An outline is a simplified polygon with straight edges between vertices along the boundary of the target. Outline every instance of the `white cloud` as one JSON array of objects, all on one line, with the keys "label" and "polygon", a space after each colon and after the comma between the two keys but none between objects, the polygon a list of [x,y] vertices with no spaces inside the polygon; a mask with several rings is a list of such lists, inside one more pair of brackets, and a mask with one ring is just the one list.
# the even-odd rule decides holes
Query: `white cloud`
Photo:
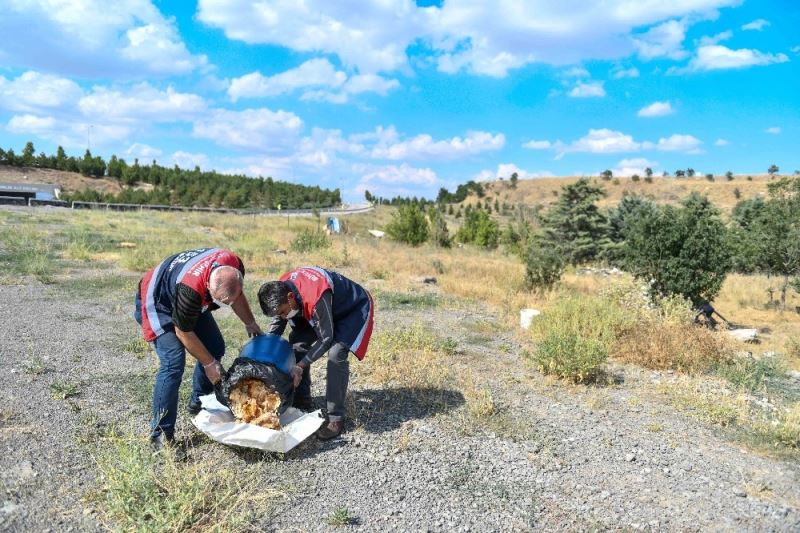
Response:
[{"label": "white cloud", "polygon": [[232,80],[228,92],[229,97],[235,102],[240,98],[273,96],[290,92],[297,89],[317,86],[334,87],[339,87],[346,81],[347,76],[343,71],[338,71],[327,59],[317,58],[306,61],[297,67],[272,76],[264,76],[257,71]]},{"label": "white cloud", "polygon": [[171,160],[172,164],[175,164],[182,168],[192,169],[196,166],[200,167],[201,169],[208,170],[210,169],[210,162],[207,155],[200,153],[191,153],[183,151],[176,151],[171,156]]},{"label": "white cloud", "polygon": [[523,169],[512,163],[503,163],[498,165],[497,169],[494,171],[486,169],[480,172],[473,177],[476,181],[493,181],[501,179],[509,179],[513,173],[517,173],[519,179],[526,179],[546,177],[554,177],[553,173],[549,171],[530,171]]},{"label": "white cloud", "polygon": [[651,143],[645,143],[645,148],[654,148],[660,151],[674,151],[690,153],[700,153],[699,145],[703,142],[693,136],[689,135],[674,134],[666,138],[660,138],[658,142],[654,147]]},{"label": "white cloud", "polygon": [[92,78],[105,77],[140,77],[150,74],[184,74],[207,66],[206,56],[190,54],[179,35],[174,19],[164,17],[150,0],[121,0],[111,5],[100,0],[85,0],[69,2],[65,0],[17,0],[4,4],[4,15],[0,19],[0,60],[7,65],[38,69]]},{"label": "white cloud", "polygon": [[361,74],[352,76],[342,85],[338,91],[322,90],[305,92],[300,100],[326,101],[330,103],[342,104],[347,102],[350,96],[369,92],[373,92],[379,95],[384,96],[392,89],[399,87],[399,81],[392,79],[387,79],[375,74]]},{"label": "white cloud", "polygon": [[430,185],[435,184],[437,180],[437,176],[435,172],[428,168],[415,168],[404,163],[399,166],[393,165],[376,168],[362,176],[362,183],[377,182],[392,184],[409,184]]},{"label": "white cloud", "polygon": [[580,82],[567,94],[571,97],[583,98],[594,97],[604,97],[606,93],[603,87],[603,82],[590,82],[586,83]]},{"label": "white cloud", "polygon": [[253,149],[265,153],[280,151],[284,150],[295,143],[303,124],[301,119],[293,113],[281,110],[275,111],[264,108],[236,111],[217,109],[212,110],[201,118],[196,119],[193,124],[193,133],[195,137],[209,139],[222,146]]},{"label": "white cloud", "polygon": [[781,133],[781,128],[776,126],[774,126],[766,129],[765,132],[776,135]]},{"label": "white cloud", "polygon": [[645,168],[651,168],[651,171],[658,166],[658,163],[642,158],[635,158],[633,159],[624,159],[618,162],[616,166],[612,170],[613,174],[619,176],[631,176],[635,174],[642,176],[645,175]]},{"label": "white cloud", "polygon": [[723,138],[719,138],[714,142],[715,146],[725,146],[729,145],[729,141]]},{"label": "white cloud", "polygon": [[747,31],[760,31],[764,28],[770,25],[770,22],[761,18],[745,24],[741,26],[741,29]]},{"label": "white cloud", "polygon": [[108,124],[91,124],[70,119],[61,119],[51,116],[40,116],[29,114],[12,116],[5,128],[12,133],[19,134],[31,135],[48,140],[68,148],[87,148],[89,128],[91,128],[91,146],[111,146],[129,137],[131,133],[130,127],[124,125]]},{"label": "white cloud", "polygon": [[668,59],[679,60],[689,55],[682,47],[687,27],[687,19],[681,20],[669,20],[651,28],[646,32],[637,36],[634,40],[635,45],[641,58],[645,60],[649,60],[663,57]]},{"label": "white cloud", "polygon": [[132,87],[127,91],[111,89],[99,86],[94,88],[90,94],[81,98],[78,105],[81,111],[86,117],[101,120],[119,120],[136,121],[145,120],[161,122],[169,122],[177,120],[190,120],[206,109],[206,103],[202,97],[188,93],[180,93],[170,86],[164,91],[159,90],[147,83],[142,83]]},{"label": "white cloud", "polygon": [[68,104],[73,104],[82,96],[82,90],[76,83],[68,79],[32,71],[27,71],[14,80],[8,80],[0,76],[0,108],[4,108],[12,111],[33,112],[61,107]]},{"label": "white cloud", "polygon": [[673,72],[690,71],[704,71],[745,68],[753,66],[761,66],[790,61],[784,53],[772,54],[750,49],[731,49],[721,45],[707,45],[698,48],[696,54],[685,69],[680,69]]},{"label": "white cloud", "polygon": [[437,141],[427,134],[421,134],[407,140],[381,143],[374,147],[371,153],[373,158],[394,160],[417,159],[451,159],[473,155],[487,151],[495,151],[501,149],[505,143],[505,136],[501,133],[495,134],[479,131],[468,131],[463,138],[457,136],[450,139]]},{"label": "white cloud", "polygon": [[163,153],[160,149],[141,143],[133,143],[126,151],[126,155],[130,158],[137,158],[144,161],[148,161],[159,158]]},{"label": "white cloud", "polygon": [[[725,6],[738,4],[739,0],[683,0],[679,2],[631,2],[627,0],[596,0],[581,2],[579,11],[572,2],[554,3],[548,0],[477,2],[470,0],[448,0],[439,6],[417,7],[415,0],[402,0],[360,3],[355,10],[351,5],[323,0],[256,2],[245,0],[199,0],[197,19],[208,26],[222,29],[228,38],[246,42],[279,45],[304,53],[336,54],[347,69],[354,69],[363,74],[408,69],[407,47],[414,45],[431,54],[440,71],[451,73],[463,70],[480,75],[503,77],[511,70],[533,62],[568,65],[591,59],[614,59],[630,55],[638,46],[642,54],[651,57],[676,54],[674,40],[680,46],[690,15],[701,15]],[[654,25],[650,31],[631,37],[632,30]]]},{"label": "white cloud", "polygon": [[[550,147],[556,154],[556,159],[560,159],[565,155],[571,153],[588,153],[601,154],[630,153],[642,151],[677,151],[689,153],[700,153],[700,146],[703,142],[693,136],[682,134],[675,134],[665,138],[660,138],[658,142],[644,141],[637,141],[629,134],[605,128],[599,129],[590,129],[587,135],[568,144],[559,141],[551,142]],[[536,141],[537,145],[544,149],[544,141]]]},{"label": "white cloud", "polygon": [[656,117],[660,117],[672,114],[674,111],[669,101],[663,102],[657,101],[639,110],[637,114],[640,117],[651,118]]},{"label": "white cloud", "polygon": [[560,143],[553,144],[559,152],[559,156],[571,152],[582,152],[606,154],[638,151],[641,147],[641,143],[634,140],[632,136],[621,132],[603,128],[604,129],[590,129],[588,134],[574,142],[569,146],[565,146]]},{"label": "white cloud", "polygon": [[120,50],[121,55],[133,63],[146,66],[147,70],[162,74],[179,74],[188,73],[199,67],[205,67],[207,63],[207,56],[193,56],[188,53],[174,26],[168,23],[152,23],[130,29],[126,33],[127,44]]},{"label": "white cloud", "polygon": [[532,140],[523,144],[524,148],[535,150],[546,150],[552,148],[552,143],[547,140]]},{"label": "white cloud", "polygon": [[589,77],[590,73],[583,67],[578,66],[574,66],[566,70],[562,74],[567,77],[573,77],[577,78],[584,77]]},{"label": "white cloud", "polygon": [[632,68],[624,69],[621,68],[613,70],[610,74],[613,79],[636,78],[640,76],[640,73],[638,69],[634,67],[630,67]]},{"label": "white cloud", "polygon": [[730,39],[733,35],[732,31],[728,30],[717,34],[713,36],[705,36],[701,38],[698,42],[698,46],[705,46],[718,44],[720,42]]},{"label": "white cloud", "polygon": [[795,46],[791,48],[790,47],[790,51],[796,54],[800,53],[800,46]]},{"label": "white cloud", "polygon": [[9,121],[6,127],[10,132],[18,134],[24,134],[28,133],[43,136],[54,128],[56,122],[53,117],[42,117],[29,114],[23,115],[14,115]]}]

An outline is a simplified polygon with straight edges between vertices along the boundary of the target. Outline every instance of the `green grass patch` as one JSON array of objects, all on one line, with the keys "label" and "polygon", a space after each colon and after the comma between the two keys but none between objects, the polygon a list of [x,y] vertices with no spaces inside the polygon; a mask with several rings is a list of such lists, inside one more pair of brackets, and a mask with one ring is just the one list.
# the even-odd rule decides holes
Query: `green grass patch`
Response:
[{"label": "green grass patch", "polygon": [[260,517],[269,509],[271,499],[277,495],[277,490],[260,487],[255,476],[240,469],[224,468],[209,460],[180,462],[172,449],[166,449],[158,454],[153,454],[145,440],[127,436],[113,436],[106,440],[94,455],[99,473],[100,486],[93,499],[110,529],[122,531],[148,532],[153,531],[241,531],[252,529],[256,508]]},{"label": "green grass patch", "polygon": [[346,508],[339,508],[330,514],[326,519],[327,524],[334,527],[342,527],[357,524],[359,520]]},{"label": "green grass patch", "polygon": [[408,293],[386,292],[377,292],[375,296],[377,301],[377,307],[380,309],[400,309],[404,308],[425,309],[430,309],[438,307],[440,303],[440,299],[436,294],[426,293]]},{"label": "green grass patch", "polygon": [[0,229],[0,266],[4,270],[11,273],[24,276],[32,276],[43,283],[52,283],[55,267],[52,254],[53,244],[50,239],[43,234],[25,226],[3,225]]},{"label": "green grass patch", "polygon": [[133,310],[133,304],[135,291],[140,277],[122,274],[115,275],[93,276],[84,276],[74,277],[60,281],[57,286],[71,295],[94,299],[114,294],[128,296],[130,300],[131,314]]},{"label": "green grass patch", "polygon": [[290,247],[293,251],[301,253],[306,253],[321,249],[329,248],[331,244],[330,240],[323,232],[314,230],[302,230],[291,243]]},{"label": "green grass patch", "polygon": [[752,357],[738,357],[722,362],[715,367],[714,373],[725,379],[738,388],[753,392],[766,390],[767,386],[768,380],[782,374],[778,362],[775,358],[768,358],[756,359]]},{"label": "green grass patch", "polygon": [[63,381],[56,381],[50,385],[51,396],[52,395],[54,399],[60,399],[65,400],[80,394],[80,385],[76,383]]}]

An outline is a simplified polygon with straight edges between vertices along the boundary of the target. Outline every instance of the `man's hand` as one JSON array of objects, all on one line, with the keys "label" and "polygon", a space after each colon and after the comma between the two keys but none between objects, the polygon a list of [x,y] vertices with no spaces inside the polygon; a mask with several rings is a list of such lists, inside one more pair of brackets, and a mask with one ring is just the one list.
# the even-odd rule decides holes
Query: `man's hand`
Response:
[{"label": "man's hand", "polygon": [[291,374],[293,381],[294,388],[298,387],[302,379],[303,373],[304,371],[302,367],[295,365],[291,370]]},{"label": "man's hand", "polygon": [[254,321],[248,324],[244,324],[249,337],[253,337],[263,335],[265,335],[257,323]]},{"label": "man's hand", "polygon": [[210,363],[203,366],[204,371],[206,376],[213,385],[216,385],[222,378],[223,369],[221,365],[218,361],[214,360],[214,361]]}]

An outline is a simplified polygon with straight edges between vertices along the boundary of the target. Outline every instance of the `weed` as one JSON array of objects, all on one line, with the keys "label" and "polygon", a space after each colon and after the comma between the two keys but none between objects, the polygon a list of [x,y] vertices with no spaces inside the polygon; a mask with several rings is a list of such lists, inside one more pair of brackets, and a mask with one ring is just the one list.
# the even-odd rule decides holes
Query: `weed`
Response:
[{"label": "weed", "polygon": [[177,460],[174,450],[168,448],[155,456],[145,441],[129,436],[112,436],[96,451],[94,458],[100,473],[100,490],[93,496],[104,517],[113,524],[112,529],[127,531],[237,531],[246,529],[250,524],[250,511],[258,502],[260,511],[277,492],[258,488],[256,476],[234,469],[218,468],[211,461],[183,462]]},{"label": "weed", "polygon": [[434,259],[431,264],[435,272],[439,275],[441,275],[445,274],[445,269],[444,265],[441,260],[437,259]]},{"label": "weed", "polygon": [[716,374],[726,379],[735,386],[742,389],[750,391],[757,391],[763,389],[767,380],[779,374],[779,369],[778,362],[773,358],[767,358],[757,359],[750,357],[738,357],[720,362],[715,369]]},{"label": "weed", "polygon": [[440,341],[439,347],[443,353],[449,356],[452,356],[458,353],[458,343],[454,338],[448,337]]},{"label": "weed", "polygon": [[139,336],[132,339],[128,341],[121,347],[124,352],[132,353],[139,358],[143,357],[145,354],[149,352],[150,347],[148,343],[144,339]]},{"label": "weed", "polygon": [[576,383],[589,383],[597,381],[604,375],[603,367],[608,357],[608,351],[604,343],[598,340],[584,337],[571,333],[555,332],[547,335],[538,345],[532,357],[542,373],[570,380]]},{"label": "weed", "polygon": [[409,307],[421,309],[428,309],[437,307],[439,303],[439,299],[436,294],[426,293],[406,293],[384,292],[380,292],[376,295],[378,302],[378,306],[382,309],[395,309],[405,307]]},{"label": "weed", "polygon": [[657,423],[652,423],[647,425],[647,430],[651,432],[656,433],[663,431],[663,427],[661,424]]},{"label": "weed", "polygon": [[290,246],[292,250],[301,253],[306,253],[321,249],[328,248],[330,245],[330,241],[326,235],[320,231],[310,230],[302,230],[292,242]]},{"label": "weed", "polygon": [[458,488],[464,486],[470,479],[474,469],[471,465],[460,465],[449,472],[445,482],[449,487]]},{"label": "weed", "polygon": [[116,275],[98,276],[86,276],[84,275],[59,282],[58,286],[71,295],[75,295],[84,298],[97,298],[113,294],[120,294],[124,293],[130,296],[131,305],[133,301],[133,293],[138,282],[138,277],[115,274]]},{"label": "weed", "polygon": [[488,386],[484,385],[480,387],[471,387],[465,390],[465,397],[470,414],[475,418],[487,418],[491,416],[495,413],[496,409],[494,398]]},{"label": "weed", "polygon": [[37,356],[25,364],[23,368],[26,373],[32,375],[39,375],[43,374],[46,370],[42,359]]},{"label": "weed", "polygon": [[346,508],[342,507],[331,513],[326,519],[327,524],[334,527],[341,527],[356,524],[358,519]]},{"label": "weed", "polygon": [[390,278],[390,272],[386,270],[382,269],[374,269],[369,272],[369,277],[373,279],[380,280],[386,280]]},{"label": "weed", "polygon": [[46,236],[26,227],[16,227],[12,225],[2,225],[0,229],[0,265],[11,272],[21,275],[33,276],[43,283],[51,283],[53,279],[53,262],[51,256],[52,244]]},{"label": "weed", "polygon": [[52,395],[54,399],[60,399],[65,400],[80,394],[80,389],[79,384],[70,382],[60,381],[56,381],[50,385],[51,396]]}]

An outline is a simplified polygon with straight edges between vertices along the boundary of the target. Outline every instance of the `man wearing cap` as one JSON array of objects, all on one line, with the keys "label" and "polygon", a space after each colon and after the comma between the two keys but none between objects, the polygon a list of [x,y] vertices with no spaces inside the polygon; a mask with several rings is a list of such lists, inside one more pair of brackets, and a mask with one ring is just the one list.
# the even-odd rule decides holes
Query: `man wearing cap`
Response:
[{"label": "man wearing cap", "polygon": [[224,340],[211,312],[222,306],[229,306],[244,324],[250,337],[263,334],[255,320],[243,290],[244,267],[241,259],[229,250],[218,248],[200,248],[171,255],[143,276],[136,295],[134,317],[141,326],[145,340],[151,343],[160,361],[153,394],[153,414],[150,438],[155,449],[173,440],[177,415],[178,393],[185,365],[185,357],[187,350],[196,360],[188,411],[193,415],[201,410],[199,396],[213,392],[213,387],[221,378],[223,370],[219,362],[225,351]]},{"label": "man wearing cap", "polygon": [[360,361],[366,354],[374,320],[374,305],[371,295],[360,285],[338,273],[318,267],[302,267],[286,273],[277,281],[267,282],[260,287],[258,295],[262,311],[273,319],[267,332],[281,335],[289,322],[293,326],[288,340],[294,346],[296,364],[291,371],[296,389],[294,405],[306,410],[311,407],[310,389],[311,383],[309,367],[315,361],[328,352],[326,388],[327,422],[317,433],[317,437],[323,440],[334,438],[341,433],[344,425],[345,401],[349,378],[348,356],[351,351]]}]

